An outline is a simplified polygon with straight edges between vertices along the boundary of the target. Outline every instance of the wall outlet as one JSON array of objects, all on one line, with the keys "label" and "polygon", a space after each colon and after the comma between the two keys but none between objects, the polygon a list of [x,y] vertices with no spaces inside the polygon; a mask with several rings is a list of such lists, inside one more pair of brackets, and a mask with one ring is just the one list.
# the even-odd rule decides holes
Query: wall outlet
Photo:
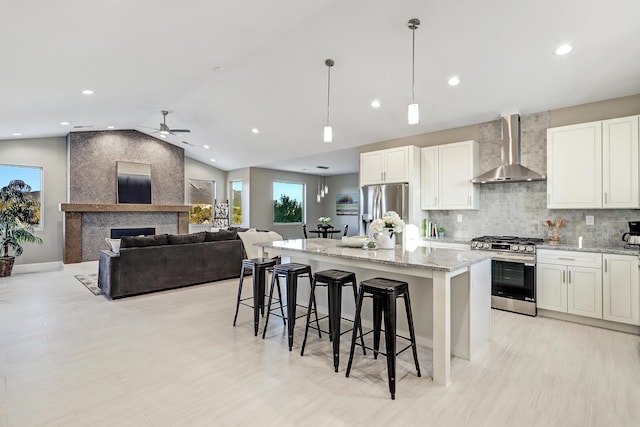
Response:
[{"label": "wall outlet", "polygon": [[586,215],[585,217],[586,221],[586,225],[594,225],[594,216],[592,215]]},{"label": "wall outlet", "polygon": [[462,221],[462,214],[457,214],[457,222],[461,223]]}]

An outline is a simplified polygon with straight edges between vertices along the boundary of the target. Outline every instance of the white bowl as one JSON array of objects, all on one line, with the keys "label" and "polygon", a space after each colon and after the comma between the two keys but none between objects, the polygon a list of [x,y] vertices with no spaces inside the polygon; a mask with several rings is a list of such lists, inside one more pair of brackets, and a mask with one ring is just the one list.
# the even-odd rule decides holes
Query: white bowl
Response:
[{"label": "white bowl", "polygon": [[343,236],[341,241],[344,246],[353,247],[362,247],[365,243],[368,238],[368,236]]}]

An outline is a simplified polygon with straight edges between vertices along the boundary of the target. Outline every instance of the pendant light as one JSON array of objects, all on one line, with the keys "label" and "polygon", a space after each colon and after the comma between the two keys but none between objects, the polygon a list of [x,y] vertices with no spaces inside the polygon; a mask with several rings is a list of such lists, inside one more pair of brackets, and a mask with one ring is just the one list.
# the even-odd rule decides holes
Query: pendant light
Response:
[{"label": "pendant light", "polygon": [[320,190],[321,184],[321,179],[319,175],[318,177],[318,186],[317,199],[317,203],[320,203],[322,198]]},{"label": "pendant light", "polygon": [[329,190],[328,187],[328,177],[325,176],[324,179],[324,189],[325,195],[328,195]]},{"label": "pendant light", "polygon": [[327,66],[328,74],[328,79],[327,102],[327,117],[326,124],[324,127],[324,143],[328,143],[332,142],[332,128],[329,123],[330,101],[330,71],[334,64],[334,60],[330,59],[325,59],[325,65]]},{"label": "pendant light", "polygon": [[420,23],[419,19],[413,18],[408,21],[408,28],[412,30],[412,41],[413,39],[412,48],[412,96],[411,103],[408,107],[408,124],[410,125],[419,124],[419,105],[415,101],[415,30],[419,27]]}]

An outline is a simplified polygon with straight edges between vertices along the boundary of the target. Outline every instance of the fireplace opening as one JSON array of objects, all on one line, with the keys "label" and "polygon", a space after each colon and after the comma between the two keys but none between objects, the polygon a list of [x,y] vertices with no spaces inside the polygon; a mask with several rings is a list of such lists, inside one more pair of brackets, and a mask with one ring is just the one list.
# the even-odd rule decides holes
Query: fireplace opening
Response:
[{"label": "fireplace opening", "polygon": [[118,228],[110,230],[111,239],[120,239],[121,237],[128,236],[152,235],[156,235],[156,229],[147,227],[148,228]]}]

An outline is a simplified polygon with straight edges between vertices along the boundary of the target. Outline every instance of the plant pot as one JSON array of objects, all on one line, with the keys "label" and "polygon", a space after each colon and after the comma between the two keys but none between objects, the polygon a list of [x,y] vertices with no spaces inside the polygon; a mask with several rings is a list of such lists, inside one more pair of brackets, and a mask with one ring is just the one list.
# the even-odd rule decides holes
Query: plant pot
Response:
[{"label": "plant pot", "polygon": [[7,277],[11,275],[14,263],[15,257],[0,257],[0,277]]},{"label": "plant pot", "polygon": [[382,232],[376,235],[376,239],[379,249],[394,249],[396,242],[396,234],[393,228],[384,228]]}]

